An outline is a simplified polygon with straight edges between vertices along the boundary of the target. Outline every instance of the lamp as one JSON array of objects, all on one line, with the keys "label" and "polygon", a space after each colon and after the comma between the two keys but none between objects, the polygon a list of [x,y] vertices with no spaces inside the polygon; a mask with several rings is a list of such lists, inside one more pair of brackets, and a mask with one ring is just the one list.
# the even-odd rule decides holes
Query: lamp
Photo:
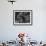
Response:
[{"label": "lamp", "polygon": [[14,0],[8,0],[8,2],[11,2],[12,4],[17,1]]}]

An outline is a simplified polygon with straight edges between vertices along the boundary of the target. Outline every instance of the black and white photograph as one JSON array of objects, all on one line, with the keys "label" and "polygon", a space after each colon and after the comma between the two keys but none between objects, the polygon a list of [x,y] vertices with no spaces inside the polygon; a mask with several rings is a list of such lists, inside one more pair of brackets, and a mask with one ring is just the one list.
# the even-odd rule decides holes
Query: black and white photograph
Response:
[{"label": "black and white photograph", "polygon": [[13,24],[32,24],[32,10],[14,10],[13,13]]}]

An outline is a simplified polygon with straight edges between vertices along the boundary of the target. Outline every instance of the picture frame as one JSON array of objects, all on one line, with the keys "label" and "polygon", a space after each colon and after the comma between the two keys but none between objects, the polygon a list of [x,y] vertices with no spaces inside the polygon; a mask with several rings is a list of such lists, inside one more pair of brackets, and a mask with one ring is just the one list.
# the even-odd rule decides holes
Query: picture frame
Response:
[{"label": "picture frame", "polygon": [[13,25],[32,25],[33,21],[33,14],[32,10],[13,10]]}]

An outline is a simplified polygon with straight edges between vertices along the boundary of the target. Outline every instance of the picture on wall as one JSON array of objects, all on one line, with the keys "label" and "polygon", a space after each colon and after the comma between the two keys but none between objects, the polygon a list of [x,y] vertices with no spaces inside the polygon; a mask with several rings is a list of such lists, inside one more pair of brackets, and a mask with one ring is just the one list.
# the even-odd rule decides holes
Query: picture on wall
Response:
[{"label": "picture on wall", "polygon": [[27,24],[28,26],[28,24],[32,25],[32,10],[13,10],[13,24],[16,25],[16,24],[19,25],[23,25]]}]

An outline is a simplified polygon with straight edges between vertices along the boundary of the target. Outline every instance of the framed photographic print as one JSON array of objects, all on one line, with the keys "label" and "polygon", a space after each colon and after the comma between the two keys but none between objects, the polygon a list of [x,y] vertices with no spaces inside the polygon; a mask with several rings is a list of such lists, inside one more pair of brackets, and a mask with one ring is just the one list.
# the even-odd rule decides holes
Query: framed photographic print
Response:
[{"label": "framed photographic print", "polygon": [[32,25],[32,10],[13,10],[13,24],[16,25],[30,25],[28,24]]}]

